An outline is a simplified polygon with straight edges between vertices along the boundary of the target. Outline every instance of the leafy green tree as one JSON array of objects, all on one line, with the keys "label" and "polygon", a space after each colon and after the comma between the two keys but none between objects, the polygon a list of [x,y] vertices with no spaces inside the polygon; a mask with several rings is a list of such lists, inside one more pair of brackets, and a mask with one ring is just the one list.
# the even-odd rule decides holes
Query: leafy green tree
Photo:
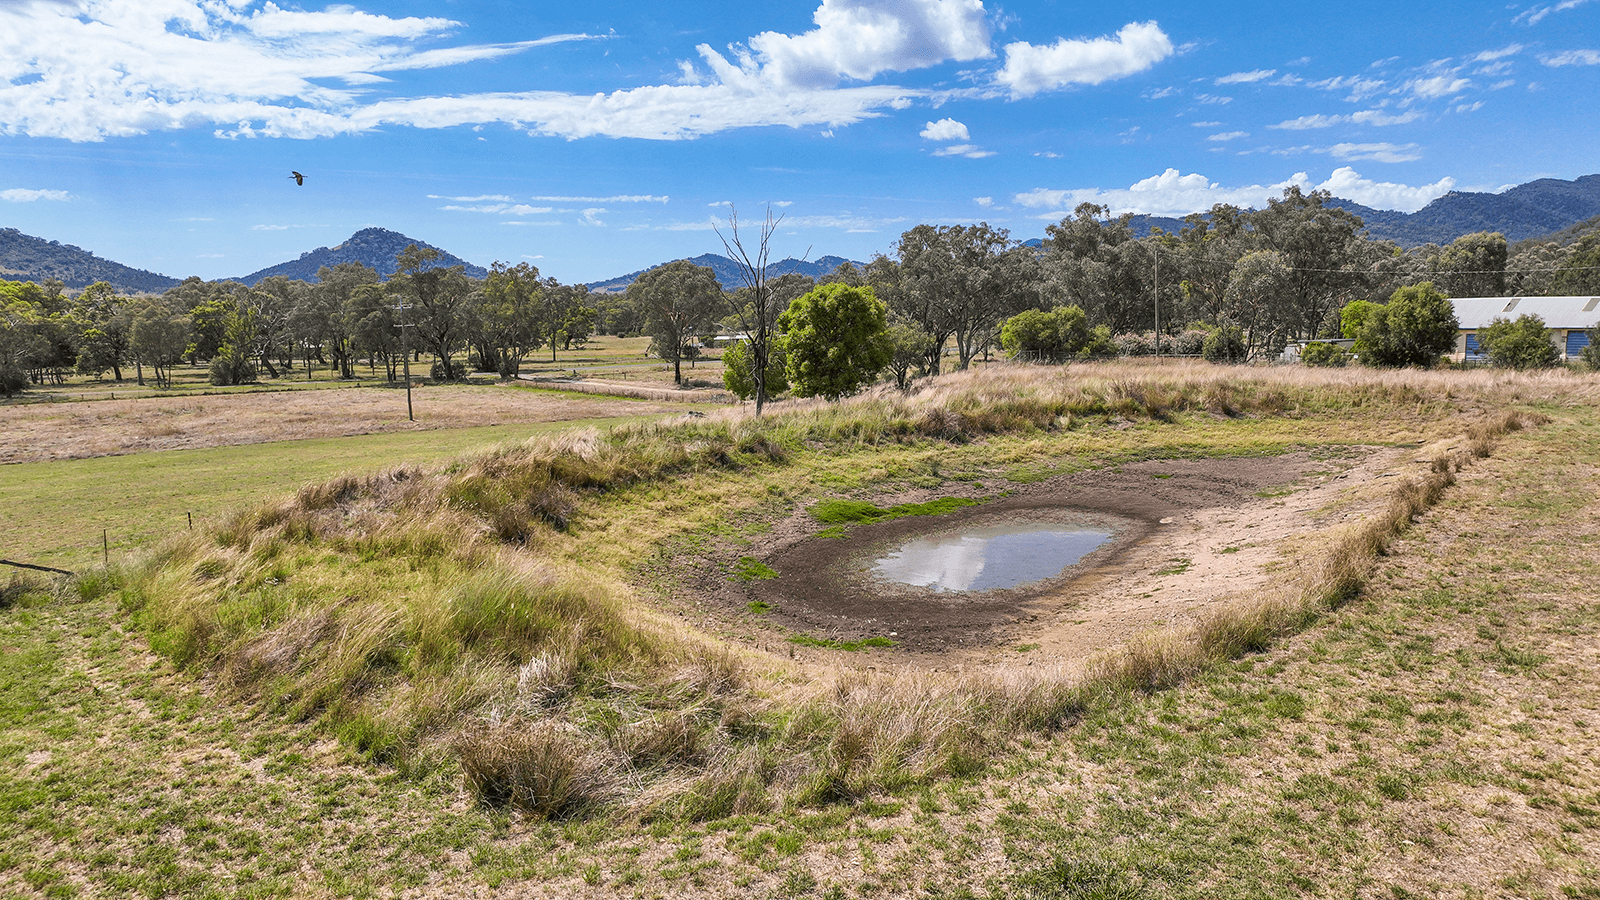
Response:
[{"label": "leafy green tree", "polygon": [[212,384],[222,386],[254,383],[259,375],[250,349],[256,345],[255,311],[248,308],[235,308],[225,324],[223,341],[210,362],[209,377]]},{"label": "leafy green tree", "polygon": [[1477,232],[1459,237],[1440,253],[1433,261],[1430,272],[1433,283],[1451,297],[1499,297],[1505,294],[1508,247],[1505,235],[1497,232]]},{"label": "leafy green tree", "polygon": [[914,324],[902,322],[890,325],[888,331],[892,352],[888,367],[900,390],[907,390],[913,378],[926,372],[927,361],[934,348],[931,336]]},{"label": "leafy green tree", "polygon": [[28,372],[45,359],[51,348],[44,332],[45,318],[34,303],[0,294],[0,392],[9,397],[24,390],[29,384]]},{"label": "leafy green tree", "polygon": [[130,349],[136,360],[142,365],[148,363],[154,369],[154,378],[158,386],[171,387],[171,368],[182,360],[190,339],[190,319],[174,302],[159,298],[148,297],[136,300],[130,307]]},{"label": "leafy green tree", "polygon": [[365,356],[373,370],[379,360],[385,365],[387,381],[392,382],[397,380],[403,345],[395,307],[398,297],[392,297],[384,285],[361,285],[352,294],[347,304],[347,315],[354,323],[352,334],[352,353],[358,357]]},{"label": "leafy green tree", "polygon": [[482,290],[475,294],[469,304],[481,367],[496,372],[503,378],[515,378],[526,355],[544,342],[546,325],[545,294],[537,269],[526,262],[511,266],[498,261],[492,264]]},{"label": "leafy green tree", "polygon": [[[754,354],[748,341],[741,340],[733,343],[722,353],[724,386],[743,402],[756,397],[757,385],[752,371]],[[765,382],[765,388],[769,396],[777,396],[788,389],[782,345],[778,341],[769,354]]]},{"label": "leafy green tree", "polygon": [[129,362],[129,346],[128,323],[123,313],[127,298],[119,296],[108,282],[100,281],[89,286],[74,300],[71,315],[77,326],[77,372],[97,378],[109,368],[113,373],[114,379],[119,382],[123,380],[122,367]]},{"label": "leafy green tree", "polygon": [[581,284],[565,285],[551,277],[544,284],[544,319],[547,339],[551,350],[551,361],[555,362],[557,349],[570,350],[582,347],[593,333],[598,314],[596,307],[592,304],[588,287]]},{"label": "leafy green tree", "polygon": [[1281,347],[1285,341],[1285,333],[1292,328],[1295,314],[1292,307],[1293,277],[1282,253],[1270,250],[1256,250],[1241,256],[1231,272],[1226,300],[1224,324],[1239,326],[1244,337],[1246,359],[1264,349]]},{"label": "leafy green tree", "polygon": [[1251,213],[1248,221],[1261,246],[1279,255],[1283,268],[1279,278],[1284,303],[1275,309],[1271,322],[1261,323],[1270,331],[1281,331],[1285,336],[1314,337],[1334,311],[1355,295],[1364,292],[1373,251],[1363,236],[1363,220],[1346,210],[1326,205],[1332,194],[1326,191],[1302,192],[1298,185],[1285,189],[1282,199],[1269,199],[1268,208]]},{"label": "leafy green tree", "polygon": [[454,359],[454,355],[466,342],[466,325],[463,308],[474,289],[462,266],[440,267],[435,265],[440,253],[436,250],[411,244],[397,256],[397,269],[393,280],[399,281],[406,304],[405,323],[413,327],[419,344],[434,355],[436,376],[445,381],[459,380],[465,373]]},{"label": "leafy green tree", "polygon": [[302,303],[325,321],[322,334],[334,364],[343,379],[353,377],[353,364],[352,341],[357,322],[351,315],[351,301],[356,291],[366,286],[381,285],[381,279],[376,270],[359,262],[352,261],[319,268],[317,274],[318,283],[305,292]]},{"label": "leafy green tree", "polygon": [[856,392],[862,385],[872,383],[891,360],[892,346],[887,331],[888,308],[868,287],[851,287],[840,282],[819,287],[793,301],[777,321],[783,337],[788,380],[797,396],[821,396],[833,400]]},{"label": "leafy green tree", "polygon": [[1600,322],[1587,330],[1588,343],[1580,352],[1580,359],[1591,371],[1600,371]]},{"label": "leafy green tree", "polygon": [[[972,358],[991,344],[1001,321],[1038,300],[1041,279],[1033,252],[1024,248],[1013,248],[1007,231],[981,223],[971,226],[942,226],[920,225],[902,234],[897,249],[904,306],[898,310],[900,317],[915,323],[933,338],[938,349],[951,337],[955,340],[959,368],[967,369]],[[930,371],[937,373],[941,359],[936,353],[930,360]]]},{"label": "leafy green tree", "polygon": [[1517,317],[1514,321],[1497,317],[1489,325],[1478,332],[1478,343],[1496,366],[1520,370],[1553,367],[1561,363],[1562,351],[1552,343],[1545,323],[1539,315],[1525,314]]},{"label": "leafy green tree", "polygon": [[652,336],[650,353],[673,364],[675,383],[682,385],[681,365],[686,344],[698,333],[710,326],[722,302],[722,290],[711,267],[697,266],[687,260],[678,260],[652,269],[639,276],[627,289],[628,296],[643,313],[646,331]]},{"label": "leafy green tree", "polygon": [[1365,364],[1387,367],[1412,366],[1432,366],[1456,343],[1459,326],[1453,306],[1441,291],[1428,282],[1395,290],[1387,305],[1377,305],[1365,312],[1356,341],[1357,352]]},{"label": "leafy green tree", "polygon": [[1554,278],[1552,288],[1556,296],[1600,296],[1600,235],[1592,235],[1573,246]]}]

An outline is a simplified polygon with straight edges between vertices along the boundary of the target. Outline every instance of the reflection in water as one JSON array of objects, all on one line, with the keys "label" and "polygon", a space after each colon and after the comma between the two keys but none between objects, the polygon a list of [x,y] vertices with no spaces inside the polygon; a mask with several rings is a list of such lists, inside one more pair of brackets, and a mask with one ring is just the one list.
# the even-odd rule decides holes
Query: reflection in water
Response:
[{"label": "reflection in water", "polygon": [[1110,539],[1113,533],[1104,529],[1087,529],[1037,523],[980,527],[958,533],[917,539],[876,561],[871,572],[884,580],[942,591],[979,591],[1012,587],[1052,577]]}]

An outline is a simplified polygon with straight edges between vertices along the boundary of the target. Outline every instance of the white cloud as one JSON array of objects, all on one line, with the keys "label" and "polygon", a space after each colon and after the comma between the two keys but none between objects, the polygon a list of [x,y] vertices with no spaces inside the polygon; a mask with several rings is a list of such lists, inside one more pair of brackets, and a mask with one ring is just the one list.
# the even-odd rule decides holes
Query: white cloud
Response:
[{"label": "white cloud", "polygon": [[1425,99],[1435,99],[1457,95],[1472,85],[1470,79],[1460,78],[1447,74],[1426,78],[1413,79],[1404,86],[1416,96]]},{"label": "white cloud", "polygon": [[1347,102],[1359,102],[1377,94],[1387,85],[1384,80],[1363,78],[1356,76],[1341,76],[1309,83],[1309,87],[1331,91],[1350,91]]},{"label": "white cloud", "polygon": [[996,77],[996,83],[1009,89],[1015,99],[1076,84],[1096,84],[1144,71],[1174,53],[1175,49],[1169,37],[1153,22],[1127,24],[1114,35],[1087,40],[1060,39],[1051,45],[1038,46],[1023,42],[1009,43],[1004,48],[1005,64]]},{"label": "white cloud", "polygon": [[940,141],[965,141],[970,139],[968,128],[962,123],[950,118],[945,118],[935,122],[928,122],[925,128],[921,131],[919,136],[927,140]]},{"label": "white cloud", "polygon": [[1196,98],[1200,103],[1211,105],[1224,105],[1232,102],[1233,98],[1225,96],[1218,96],[1207,94],[1199,94]]},{"label": "white cloud", "polygon": [[1325,128],[1343,124],[1353,124],[1375,126],[1389,126],[1410,123],[1423,117],[1424,113],[1414,110],[1398,114],[1377,110],[1364,110],[1351,114],[1326,115],[1318,114],[1305,116],[1268,126],[1270,128],[1284,130],[1305,130]]},{"label": "white cloud", "polygon": [[665,195],[647,195],[615,195],[607,197],[569,196],[536,196],[529,198],[535,201],[566,203],[656,203],[667,204],[670,198]]},{"label": "white cloud", "polygon": [[1214,83],[1218,85],[1252,83],[1263,81],[1276,74],[1277,69],[1268,69],[1266,70],[1256,70],[1248,72],[1240,72],[1217,78]]},{"label": "white cloud", "polygon": [[524,216],[548,213],[554,211],[552,207],[535,207],[524,204],[501,203],[471,206],[447,205],[439,208],[444,211],[473,212],[490,214]]},{"label": "white cloud", "polygon": [[988,208],[993,206],[993,198],[986,196],[984,197],[978,197],[974,198],[974,202],[981,207]]},{"label": "white cloud", "polygon": [[1221,133],[1213,134],[1207,137],[1208,141],[1222,142],[1235,140],[1249,136],[1249,132],[1241,131],[1232,131]]},{"label": "white cloud", "polygon": [[1057,152],[1051,151],[1037,151],[1032,154],[1036,157],[1051,159],[1057,159],[1062,158],[1063,155]]},{"label": "white cloud", "polygon": [[969,61],[993,56],[982,0],[824,0],[812,17],[818,28],[795,36],[766,31],[748,40],[749,51],[734,50],[747,72],[758,68],[779,87],[818,88],[833,86],[842,78],[866,81],[885,71],[904,71],[935,65],[948,60]]},{"label": "white cloud", "polygon": [[1476,62],[1492,62],[1521,52],[1525,48],[1520,44],[1511,44],[1504,48],[1496,50],[1483,51],[1472,58]]},{"label": "white cloud", "polygon": [[446,18],[391,18],[336,4],[319,13],[279,7],[269,0],[78,0],[72,3],[0,2],[0,31],[29,35],[30,53],[0,57],[0,133],[91,141],[163,130],[210,127],[218,137],[315,137],[364,132],[390,125],[431,128],[500,123],[531,133],[573,139],[595,135],[678,140],[746,126],[839,127],[903,107],[925,93],[892,86],[813,87],[844,78],[867,78],[879,72],[991,55],[981,0],[825,0],[815,15],[819,28],[795,38],[764,32],[727,57],[702,44],[698,49],[710,83],[646,86],[590,96],[540,90],[419,97],[368,94],[379,73],[447,66],[519,53],[544,44],[598,38],[567,33],[528,41],[440,48],[422,46],[448,37],[462,25]]},{"label": "white cloud", "polygon": [[1143,180],[1124,190],[1104,190],[1095,188],[1060,190],[1040,188],[1012,197],[1019,206],[1044,211],[1037,218],[1057,220],[1085,201],[1108,206],[1114,214],[1129,213],[1180,217],[1189,213],[1208,211],[1214,204],[1227,203],[1242,207],[1265,208],[1268,198],[1278,198],[1289,186],[1299,186],[1303,191],[1328,190],[1334,195],[1376,208],[1415,211],[1455,187],[1455,180],[1447,177],[1433,184],[1416,187],[1368,180],[1349,167],[1340,167],[1324,182],[1316,185],[1306,172],[1297,173],[1287,180],[1276,184],[1227,187],[1212,182],[1202,174],[1181,175],[1177,169],[1168,168],[1163,174]]},{"label": "white cloud", "polygon": [[1590,0],[1565,0],[1553,6],[1535,7],[1525,11],[1514,18],[1513,22],[1525,22],[1529,25],[1537,24],[1542,19],[1554,12],[1566,11],[1587,3]]},{"label": "white cloud", "polygon": [[587,208],[582,211],[582,219],[581,224],[599,227],[604,227],[605,223],[597,217],[600,215],[609,211],[603,208]]},{"label": "white cloud", "polygon": [[1167,97],[1176,95],[1179,91],[1171,86],[1147,92],[1144,96],[1148,99],[1163,99]]},{"label": "white cloud", "polygon": [[9,202],[31,202],[42,200],[63,202],[71,200],[71,195],[66,191],[61,190],[12,188],[0,191],[0,199]]},{"label": "white cloud", "polygon": [[976,159],[995,155],[995,151],[988,151],[971,144],[957,144],[941,148],[933,152],[934,156],[946,157],[951,156],[961,156]]},{"label": "white cloud", "polygon": [[1336,158],[1349,161],[1360,161],[1367,160],[1394,163],[1412,161],[1421,158],[1418,144],[1397,145],[1386,143],[1340,143],[1328,148],[1327,152]]},{"label": "white cloud", "polygon": [[1517,82],[1513,79],[1502,80],[1491,85],[1489,89],[1498,91],[1515,85]]},{"label": "white cloud", "polygon": [[1190,123],[1191,127],[1204,128],[1208,128],[1217,127],[1223,124],[1221,121],[1198,121]]},{"label": "white cloud", "polygon": [[470,203],[489,202],[512,203],[514,198],[504,195],[455,196],[449,196],[428,194],[426,198],[437,200],[448,200],[459,203]]},{"label": "white cloud", "polygon": [[1562,67],[1570,65],[1600,65],[1600,51],[1589,49],[1579,49],[1556,54],[1541,55],[1540,60],[1544,65],[1552,67]]}]

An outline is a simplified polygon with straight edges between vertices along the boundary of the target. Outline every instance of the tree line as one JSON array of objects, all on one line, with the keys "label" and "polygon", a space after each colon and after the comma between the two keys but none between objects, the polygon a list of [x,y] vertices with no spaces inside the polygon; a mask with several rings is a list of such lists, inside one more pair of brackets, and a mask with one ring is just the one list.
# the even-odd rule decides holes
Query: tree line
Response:
[{"label": "tree line", "polygon": [[[471,368],[512,378],[533,352],[581,346],[595,333],[651,336],[651,353],[673,365],[676,382],[711,334],[732,332],[742,339],[724,356],[730,389],[761,400],[784,389],[826,395],[888,375],[901,384],[998,350],[1017,357],[1047,360],[1156,353],[1242,359],[1276,354],[1288,341],[1355,336],[1371,360],[1405,365],[1423,359],[1397,330],[1415,317],[1390,303],[1423,284],[1440,297],[1600,294],[1600,232],[1567,243],[1528,241],[1510,247],[1502,234],[1481,232],[1408,250],[1368,236],[1358,215],[1327,204],[1330,194],[1291,187],[1258,211],[1224,205],[1185,218],[1182,228],[1136,237],[1130,219],[1088,202],[1046,230],[1044,240],[1024,244],[988,224],[914,227],[864,266],[846,264],[818,280],[795,274],[767,276],[765,258],[774,222],[769,218],[746,254],[736,224],[726,246],[745,272],[745,285],[725,292],[710,269],[681,260],[645,272],[621,294],[600,294],[540,276],[536,266],[495,263],[484,280],[436,264],[437,251],[410,246],[399,255],[397,273],[386,281],[360,262],[322,268],[315,284],[274,276],[251,285],[190,279],[160,295],[120,296],[102,281],[69,298],[58,284],[0,282],[0,389],[62,381],[68,373],[168,383],[175,364],[208,364],[212,382],[229,385],[321,365],[350,378],[359,362],[393,380],[406,348],[431,355],[435,379],[459,379]],[[853,352],[865,371],[845,377],[837,370]],[[1409,350],[1386,356],[1383,348],[1397,340]]]}]

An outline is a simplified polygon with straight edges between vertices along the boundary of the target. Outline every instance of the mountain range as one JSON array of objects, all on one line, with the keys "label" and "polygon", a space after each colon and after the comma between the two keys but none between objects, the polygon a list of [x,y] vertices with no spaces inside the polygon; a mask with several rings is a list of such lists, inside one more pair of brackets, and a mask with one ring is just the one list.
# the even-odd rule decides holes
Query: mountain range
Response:
[{"label": "mountain range", "polygon": [[[1600,173],[1571,180],[1540,179],[1496,193],[1451,191],[1413,214],[1376,209],[1335,197],[1330,204],[1361,216],[1371,237],[1392,240],[1407,248],[1429,243],[1446,244],[1462,235],[1478,231],[1499,231],[1511,242],[1554,236],[1600,214]],[[102,279],[124,293],[157,293],[179,284],[179,279],[98,258],[94,253],[72,245],[24,234],[14,228],[0,228],[0,279],[42,282],[56,278],[69,288],[80,289]],[[424,242],[383,228],[365,228],[334,248],[321,247],[288,261],[233,279],[252,285],[273,274],[315,283],[318,268],[354,261],[369,265],[386,278],[395,272],[397,254],[411,244],[440,251],[438,266],[462,266],[468,275],[482,279],[487,270]],[[846,260],[836,256],[825,256],[813,261],[786,259],[768,266],[772,276],[795,272],[814,278],[831,271]],[[718,254],[704,254],[689,261],[711,267],[724,287],[730,289],[742,285],[735,262]],[[1174,233],[1184,225],[1180,219],[1139,215],[1131,219],[1135,234],[1146,235],[1155,227]],[[588,284],[592,291],[610,293],[621,291],[645,270]]]},{"label": "mountain range", "polygon": [[[850,262],[859,268],[863,263],[849,261],[839,256],[824,256],[814,260],[800,260],[789,258],[767,265],[767,276],[774,278],[791,273],[797,273],[815,279],[832,272],[845,262]],[[739,266],[734,260],[721,255],[707,253],[687,260],[695,265],[710,267],[724,290],[734,290],[744,285]],[[616,278],[586,284],[593,293],[621,293],[640,275],[649,269],[643,269]]]}]

